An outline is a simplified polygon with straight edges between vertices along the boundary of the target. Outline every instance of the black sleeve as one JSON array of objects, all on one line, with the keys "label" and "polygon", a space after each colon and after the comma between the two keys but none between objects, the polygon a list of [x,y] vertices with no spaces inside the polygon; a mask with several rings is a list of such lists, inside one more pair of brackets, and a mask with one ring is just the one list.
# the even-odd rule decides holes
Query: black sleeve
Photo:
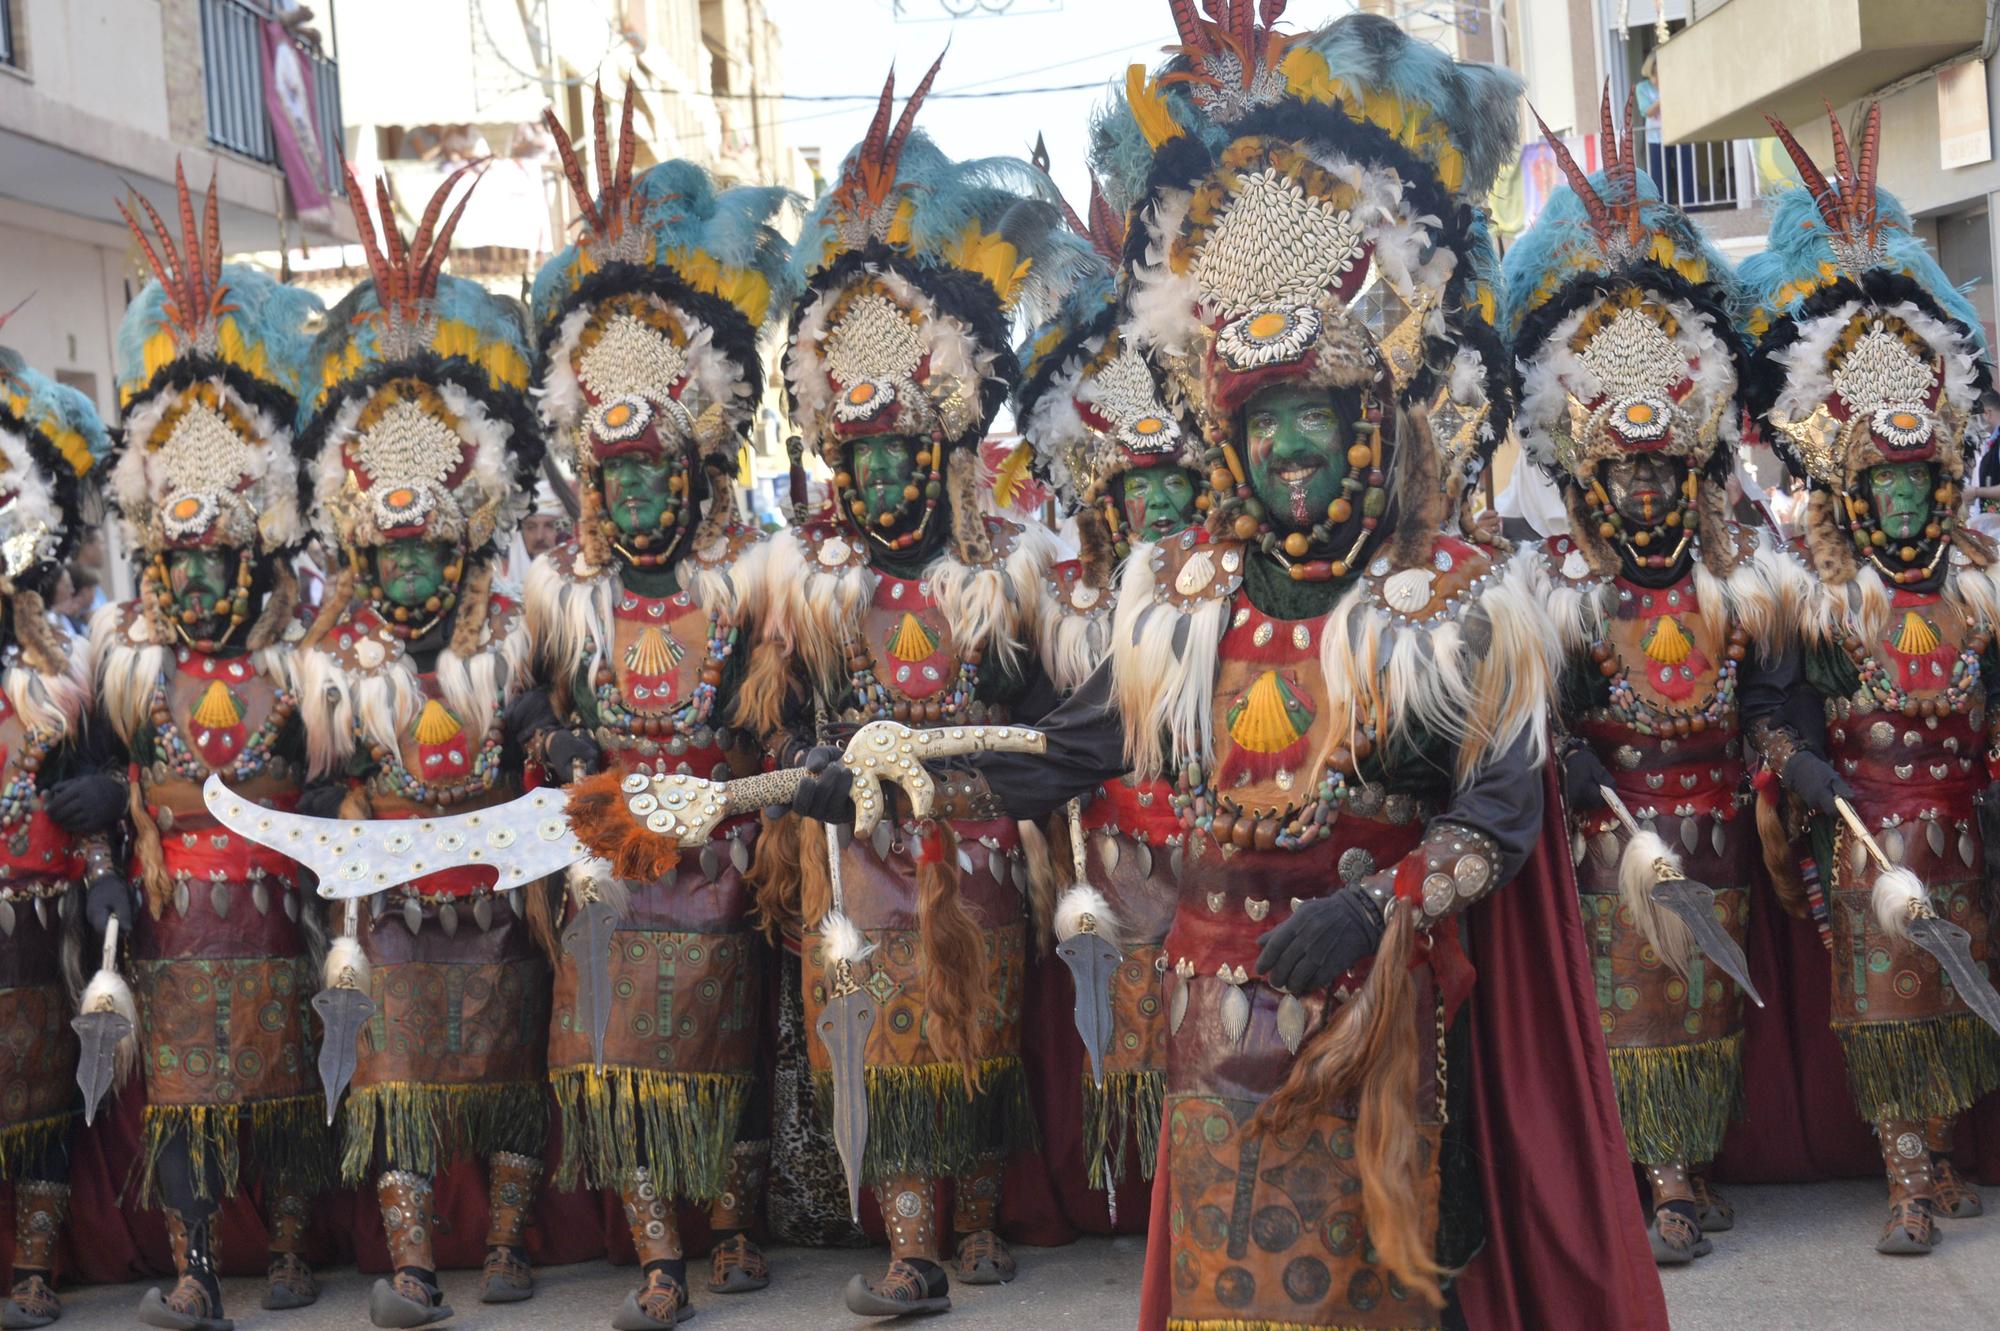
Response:
[{"label": "black sleeve", "polygon": [[[1111,699],[1111,672],[1108,660],[1067,698],[1031,722],[1048,737],[1046,751],[1040,754],[996,753],[981,754],[969,761],[1010,818],[1037,819],[1093,788],[1123,775],[1127,770],[1123,721]],[[1024,709],[1021,714],[1025,723],[1029,713]]]},{"label": "black sleeve", "polygon": [[1504,882],[1517,872],[1533,850],[1544,813],[1544,779],[1528,756],[1535,737],[1524,733],[1508,750],[1491,763],[1468,785],[1456,792],[1439,819],[1484,833],[1496,843],[1498,881]]},{"label": "black sleeve", "polygon": [[1821,752],[1824,748],[1824,713],[1818,696],[1805,679],[1801,648],[1794,642],[1773,658],[1764,660],[1758,652],[1747,653],[1740,667],[1738,692],[1740,724],[1744,733],[1752,736],[1765,727],[1792,731],[1806,748]]}]

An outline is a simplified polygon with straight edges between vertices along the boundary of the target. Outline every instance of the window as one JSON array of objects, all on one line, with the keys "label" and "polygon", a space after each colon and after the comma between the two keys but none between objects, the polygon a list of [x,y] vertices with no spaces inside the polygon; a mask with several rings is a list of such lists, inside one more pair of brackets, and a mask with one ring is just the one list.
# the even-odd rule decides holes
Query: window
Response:
[{"label": "window", "polygon": [[0,63],[18,68],[20,63],[16,33],[15,0],[0,0]]}]

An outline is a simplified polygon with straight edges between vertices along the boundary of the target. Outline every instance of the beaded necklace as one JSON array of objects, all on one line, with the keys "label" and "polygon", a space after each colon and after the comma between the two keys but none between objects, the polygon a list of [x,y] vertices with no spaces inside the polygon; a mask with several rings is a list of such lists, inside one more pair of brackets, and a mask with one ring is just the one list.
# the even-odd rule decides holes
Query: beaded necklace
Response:
[{"label": "beaded necklace", "polygon": [[600,664],[594,680],[593,695],[598,718],[597,733],[601,739],[612,739],[619,747],[635,750],[643,757],[658,756],[662,751],[677,757],[688,749],[688,735],[705,732],[712,718],[725,665],[737,647],[741,631],[736,625],[724,623],[719,611],[709,615],[705,654],[697,683],[683,702],[664,711],[641,711],[628,707],[619,687],[615,671],[607,664]]},{"label": "beaded necklace", "polygon": [[155,682],[150,701],[150,712],[154,727],[155,747],[176,775],[186,780],[200,782],[213,772],[232,782],[246,780],[264,771],[278,736],[297,710],[297,699],[291,691],[273,681],[276,691],[272,708],[265,720],[249,737],[243,748],[226,768],[212,768],[189,749],[173,716],[167,678],[163,676]]},{"label": "beaded necklace", "polygon": [[467,802],[490,792],[498,781],[501,771],[500,757],[504,741],[503,727],[497,714],[490,723],[467,776],[448,783],[427,782],[411,772],[403,761],[401,750],[369,740],[359,722],[354,727],[356,742],[365,744],[377,769],[371,783],[384,787],[390,793],[416,804],[445,807]]},{"label": "beaded necklace", "polygon": [[[205,654],[214,652],[227,643],[249,616],[249,599],[254,576],[254,560],[249,551],[237,547],[233,552],[236,563],[234,591],[223,597],[205,612],[197,603],[178,609],[164,550],[156,553],[142,576],[142,595],[151,595],[162,618],[173,625],[176,634],[186,646]],[[228,624],[217,638],[197,638],[189,631],[197,624],[219,615],[226,608],[229,614]]]},{"label": "beaded necklace", "polygon": [[1954,661],[1949,682],[1942,698],[1916,699],[1896,682],[1891,671],[1855,632],[1851,624],[1842,619],[1837,629],[1839,643],[1860,676],[1860,686],[1874,701],[1878,710],[1898,712],[1907,717],[1938,717],[1961,714],[1983,704],[1981,657],[1991,641],[1991,631],[1983,629],[1968,635]]},{"label": "beaded necklace", "polygon": [[[1388,500],[1381,425],[1383,407],[1373,393],[1364,396],[1358,419],[1352,424],[1356,442],[1349,447],[1341,494],[1329,503],[1326,516],[1307,532],[1290,532],[1281,538],[1270,523],[1267,511],[1255,497],[1235,444],[1219,442],[1204,453],[1217,532],[1232,532],[1237,539],[1254,544],[1285,568],[1294,581],[1328,581],[1346,577],[1386,513]],[[1349,549],[1339,558],[1309,558],[1313,550],[1325,549],[1356,515],[1359,510],[1359,527]]]},{"label": "beaded necklace", "polygon": [[[350,550],[351,566],[359,582],[366,587],[371,608],[388,632],[406,641],[420,639],[432,631],[458,603],[457,591],[463,571],[465,553],[461,547],[443,569],[444,585],[420,607],[415,608],[392,602],[375,576],[376,550]],[[428,613],[429,618],[421,623],[412,622],[417,613]]]},{"label": "beaded necklace", "polygon": [[1740,626],[1731,627],[1724,661],[1719,664],[1715,689],[1700,707],[1688,708],[1657,705],[1637,692],[1629,678],[1629,669],[1611,640],[1608,620],[1602,634],[1588,649],[1601,674],[1609,681],[1609,700],[1604,710],[1618,723],[1631,730],[1648,736],[1681,737],[1703,733],[1711,726],[1721,726],[1735,715],[1737,680],[1740,663],[1746,653],[1749,633]]},{"label": "beaded necklace", "polygon": [[1890,536],[1880,528],[1871,501],[1856,494],[1842,495],[1851,535],[1858,551],[1881,575],[1899,585],[1922,583],[1934,576],[1950,544],[1950,538],[1956,525],[1957,490],[1948,480],[1933,490],[1934,515],[1919,537],[1892,545]]},{"label": "beaded necklace", "polygon": [[30,731],[24,740],[24,747],[13,763],[13,772],[0,794],[0,831],[11,832],[27,821],[41,806],[41,794],[37,786],[36,777],[42,763],[61,741],[60,731]]},{"label": "beaded necklace", "polygon": [[942,475],[946,449],[943,431],[934,427],[930,432],[928,447],[916,451],[913,461],[919,473],[904,489],[902,502],[897,508],[878,517],[874,525],[888,531],[921,500],[922,512],[909,530],[892,538],[872,529],[867,519],[868,506],[856,488],[851,465],[838,471],[834,478],[834,487],[840,498],[841,506],[852,519],[856,529],[889,551],[903,551],[915,546],[923,539],[943,494]]}]

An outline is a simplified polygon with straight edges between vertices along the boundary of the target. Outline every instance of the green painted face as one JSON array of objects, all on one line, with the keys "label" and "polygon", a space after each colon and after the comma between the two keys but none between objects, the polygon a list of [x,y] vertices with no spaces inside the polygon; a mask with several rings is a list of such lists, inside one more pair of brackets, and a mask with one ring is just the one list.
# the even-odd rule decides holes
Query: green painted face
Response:
[{"label": "green painted face", "polygon": [[1123,516],[1126,528],[1134,539],[1160,540],[1184,530],[1194,519],[1196,493],[1194,480],[1184,468],[1169,465],[1130,469],[1121,475]]},{"label": "green painted face", "polygon": [[1347,452],[1356,405],[1341,394],[1284,383],[1261,390],[1251,398],[1244,410],[1244,430],[1248,448],[1245,464],[1250,485],[1276,530],[1304,532],[1327,517],[1329,505],[1342,494],[1341,483],[1349,470]]},{"label": "green painted face", "polygon": [[191,609],[199,622],[214,619],[228,614],[233,567],[232,552],[205,547],[169,550],[165,555],[169,584],[176,610],[184,614]]},{"label": "green painted face", "polygon": [[606,511],[617,530],[625,536],[658,534],[661,520],[675,493],[675,478],[681,471],[677,460],[664,455],[629,453],[613,457],[603,464],[602,473]]},{"label": "green painted face", "polygon": [[866,509],[866,521],[870,531],[893,530],[882,526],[883,514],[895,515],[910,501],[909,492],[916,475],[916,441],[897,435],[876,435],[857,440],[849,445],[850,471],[858,494]]},{"label": "green painted face", "polygon": [[421,607],[444,590],[446,582],[445,569],[455,553],[455,547],[418,537],[408,537],[387,541],[375,551],[376,577],[389,604],[415,608]]},{"label": "green painted face", "polygon": [[1932,517],[1935,485],[1930,462],[1911,461],[1902,463],[1877,465],[1868,471],[1867,479],[1880,530],[1891,540],[1908,541],[1920,536]]},{"label": "green painted face", "polygon": [[1603,481],[1613,506],[1628,525],[1628,530],[1648,529],[1658,526],[1674,508],[1687,476],[1687,462],[1682,459],[1648,453],[1622,455],[1604,467]]}]

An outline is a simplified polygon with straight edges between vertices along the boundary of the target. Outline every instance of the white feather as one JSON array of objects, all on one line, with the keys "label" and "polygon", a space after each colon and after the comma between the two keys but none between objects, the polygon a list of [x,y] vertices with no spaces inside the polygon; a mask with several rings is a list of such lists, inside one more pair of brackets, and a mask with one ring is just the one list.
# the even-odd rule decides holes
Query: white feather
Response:
[{"label": "white feather", "polygon": [[844,961],[851,964],[859,962],[874,950],[874,945],[868,942],[859,927],[846,915],[838,911],[831,911],[823,918],[819,930],[824,941],[827,959],[830,964]]},{"label": "white feather", "polygon": [[1870,903],[1878,924],[1884,933],[1898,941],[1908,941],[1908,922],[1912,905],[1928,901],[1925,885],[1915,874],[1905,868],[1895,867],[1881,872],[1872,887]]},{"label": "white feather", "polygon": [[1664,963],[1685,979],[1694,949],[1693,933],[1684,922],[1653,900],[1650,889],[1660,880],[1655,866],[1664,859],[1675,875],[1685,876],[1679,859],[1654,832],[1641,830],[1628,840],[1618,866],[1619,896],[1644,938]]},{"label": "white feather", "polygon": [[130,1025],[127,1035],[118,1044],[114,1053],[112,1090],[120,1087],[129,1079],[137,1064],[139,1018],[134,993],[124,978],[113,969],[99,969],[85,988],[79,1000],[78,1009],[82,1014],[102,1010],[107,1007],[126,1018]]},{"label": "white feather", "polygon": [[1065,941],[1084,930],[1084,915],[1091,918],[1090,931],[1103,938],[1119,953],[1124,951],[1118,918],[1103,893],[1090,884],[1079,882],[1070,886],[1058,902],[1054,924],[1058,940]]},{"label": "white feather", "polygon": [[358,938],[341,936],[334,939],[329,946],[322,972],[322,984],[324,988],[346,987],[342,983],[344,977],[353,988],[365,993],[371,992],[372,966],[363,951]]}]

